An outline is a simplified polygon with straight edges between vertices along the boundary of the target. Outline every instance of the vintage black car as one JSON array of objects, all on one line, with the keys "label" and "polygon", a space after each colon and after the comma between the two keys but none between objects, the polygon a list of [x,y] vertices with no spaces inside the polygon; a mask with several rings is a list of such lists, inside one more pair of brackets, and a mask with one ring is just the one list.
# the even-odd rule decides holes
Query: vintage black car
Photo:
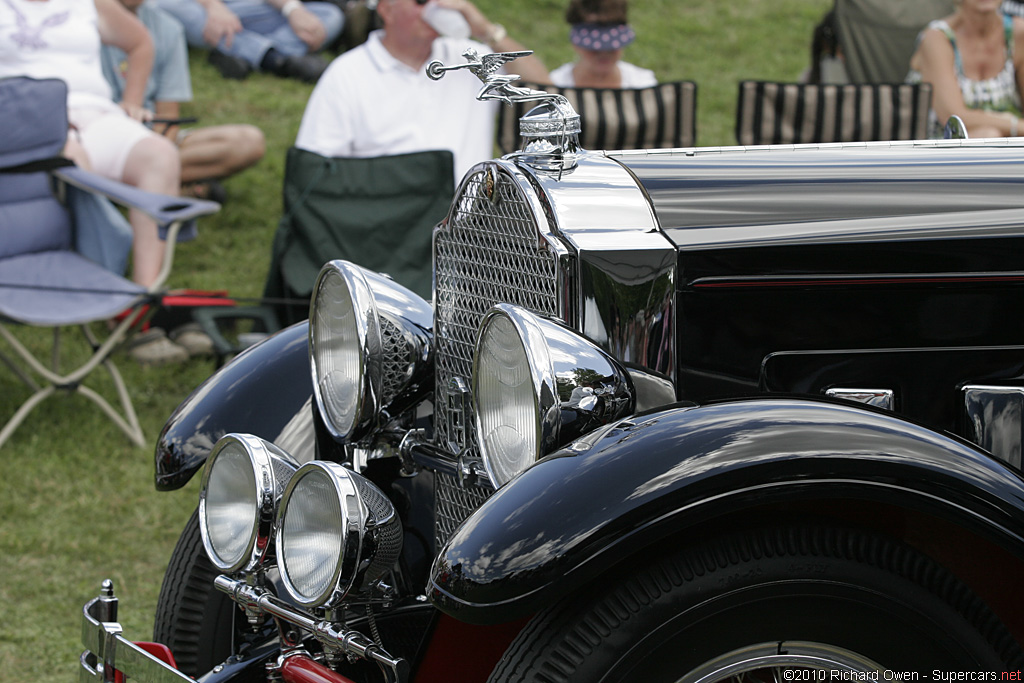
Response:
[{"label": "vintage black car", "polygon": [[[541,101],[524,120],[521,152],[477,165],[463,180],[446,219],[435,230],[432,304],[385,277],[341,260],[326,264],[314,289],[310,318],[241,355],[202,385],[170,418],[156,448],[156,487],[177,490],[202,470],[201,500],[170,561],[156,615],[155,638],[170,648],[181,672],[208,681],[705,681],[747,676],[777,680],[996,680],[1024,665],[1024,482],[1020,476],[1024,383],[1024,142],[1018,139],[597,152],[575,146],[578,118],[557,97]],[[144,681],[185,678],[127,642],[116,626],[116,599],[109,585],[85,610],[85,678],[122,669]]]}]

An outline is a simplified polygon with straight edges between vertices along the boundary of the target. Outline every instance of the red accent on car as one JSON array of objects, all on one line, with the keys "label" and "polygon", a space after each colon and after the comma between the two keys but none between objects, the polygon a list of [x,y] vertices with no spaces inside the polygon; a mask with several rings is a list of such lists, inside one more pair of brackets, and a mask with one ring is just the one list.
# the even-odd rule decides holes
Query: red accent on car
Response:
[{"label": "red accent on car", "polygon": [[159,659],[173,668],[178,669],[172,653],[169,647],[161,643],[141,641],[134,641],[136,645],[151,655]]},{"label": "red accent on car", "polygon": [[449,683],[477,681],[485,681],[511,643],[526,624],[528,619],[510,623],[490,626],[472,625],[458,621],[446,615],[442,615],[435,628],[428,649],[416,672],[416,683]]},{"label": "red accent on car", "polygon": [[284,680],[288,683],[354,683],[350,679],[314,661],[308,657],[300,654],[287,657],[281,667],[281,673]]}]

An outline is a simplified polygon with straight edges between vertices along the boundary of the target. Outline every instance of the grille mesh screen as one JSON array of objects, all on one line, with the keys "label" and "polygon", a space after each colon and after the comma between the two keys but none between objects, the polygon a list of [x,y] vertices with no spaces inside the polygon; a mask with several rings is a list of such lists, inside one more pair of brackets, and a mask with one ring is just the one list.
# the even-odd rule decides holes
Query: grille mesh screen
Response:
[{"label": "grille mesh screen", "polygon": [[[453,441],[463,443],[467,457],[477,457],[473,415],[465,415],[463,425],[450,419],[448,412],[450,382],[458,377],[469,387],[476,332],[483,315],[496,303],[512,303],[543,315],[558,315],[557,255],[547,248],[539,234],[536,218],[516,183],[502,172],[481,171],[470,177],[463,192],[457,199],[452,219],[435,237],[435,283],[436,405],[440,414],[436,426],[438,443],[443,446]],[[447,529],[441,530],[441,488],[447,487],[438,483],[438,540],[444,542],[458,524],[483,500],[474,495],[462,498],[446,494],[451,499],[444,502]]]},{"label": "grille mesh screen", "polygon": [[381,334],[384,353],[382,354],[384,361],[382,369],[382,394],[385,401],[389,401],[395,397],[404,385],[407,378],[407,372],[410,362],[410,353],[401,329],[387,318],[382,317]]},{"label": "grille mesh screen", "polygon": [[[360,493],[374,523],[379,526],[377,530],[377,551],[370,566],[366,571],[366,581],[374,581],[381,576],[394,564],[401,552],[403,538],[401,525],[390,501],[377,487],[360,477],[354,477],[353,480]],[[382,521],[391,518],[387,523]]]},{"label": "grille mesh screen", "polygon": [[435,537],[436,547],[440,548],[448,539],[465,518],[485,501],[491,493],[490,489],[477,486],[462,488],[453,476],[439,472],[438,471],[435,475],[435,512],[436,516],[435,531]]}]

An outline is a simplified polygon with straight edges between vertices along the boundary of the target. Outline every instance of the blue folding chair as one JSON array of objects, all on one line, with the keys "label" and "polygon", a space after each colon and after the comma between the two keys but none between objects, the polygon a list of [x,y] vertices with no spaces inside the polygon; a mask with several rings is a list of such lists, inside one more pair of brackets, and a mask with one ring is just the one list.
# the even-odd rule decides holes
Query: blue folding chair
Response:
[{"label": "blue folding chair", "polygon": [[[195,236],[194,219],[218,211],[218,203],[153,194],[95,175],[72,165],[61,156],[68,130],[65,82],[55,79],[0,78],[0,230],[0,335],[14,353],[0,349],[0,358],[33,392],[0,430],[0,447],[39,403],[57,392],[78,393],[94,402],[139,446],[146,444],[131,399],[111,356],[138,329],[155,307],[172,265],[175,241]],[[154,285],[144,288],[82,255],[75,245],[102,242],[115,225],[96,224],[103,211],[91,212],[90,221],[74,216],[66,200],[68,192],[87,192],[148,213],[158,224],[167,247],[160,274]],[[61,329],[79,327],[91,349],[90,358],[73,370],[61,371]],[[41,362],[12,332],[14,325],[53,329],[50,364]],[[111,374],[121,406],[120,413],[102,396],[82,383],[101,364]],[[106,322],[127,311],[109,333]]]}]

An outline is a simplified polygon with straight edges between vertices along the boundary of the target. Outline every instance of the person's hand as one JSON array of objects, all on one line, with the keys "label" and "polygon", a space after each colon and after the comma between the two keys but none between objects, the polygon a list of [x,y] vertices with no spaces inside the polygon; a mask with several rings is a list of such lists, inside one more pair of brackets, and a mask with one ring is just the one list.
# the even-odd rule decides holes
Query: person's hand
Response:
[{"label": "person's hand", "polygon": [[472,37],[479,39],[485,39],[492,34],[494,26],[481,11],[469,0],[435,0],[437,5],[460,12],[469,24]]},{"label": "person's hand", "polygon": [[138,104],[123,101],[120,103],[121,109],[125,111],[128,116],[137,121],[145,123],[153,119],[153,112]]},{"label": "person's hand", "polygon": [[203,30],[203,38],[206,43],[215,48],[223,41],[225,47],[230,47],[233,41],[233,36],[242,30],[241,20],[223,4],[218,2],[210,6],[207,10],[207,20]]},{"label": "person's hand", "polygon": [[319,50],[327,38],[325,27],[313,13],[303,7],[296,7],[287,17],[290,26],[299,38],[313,51]]}]

